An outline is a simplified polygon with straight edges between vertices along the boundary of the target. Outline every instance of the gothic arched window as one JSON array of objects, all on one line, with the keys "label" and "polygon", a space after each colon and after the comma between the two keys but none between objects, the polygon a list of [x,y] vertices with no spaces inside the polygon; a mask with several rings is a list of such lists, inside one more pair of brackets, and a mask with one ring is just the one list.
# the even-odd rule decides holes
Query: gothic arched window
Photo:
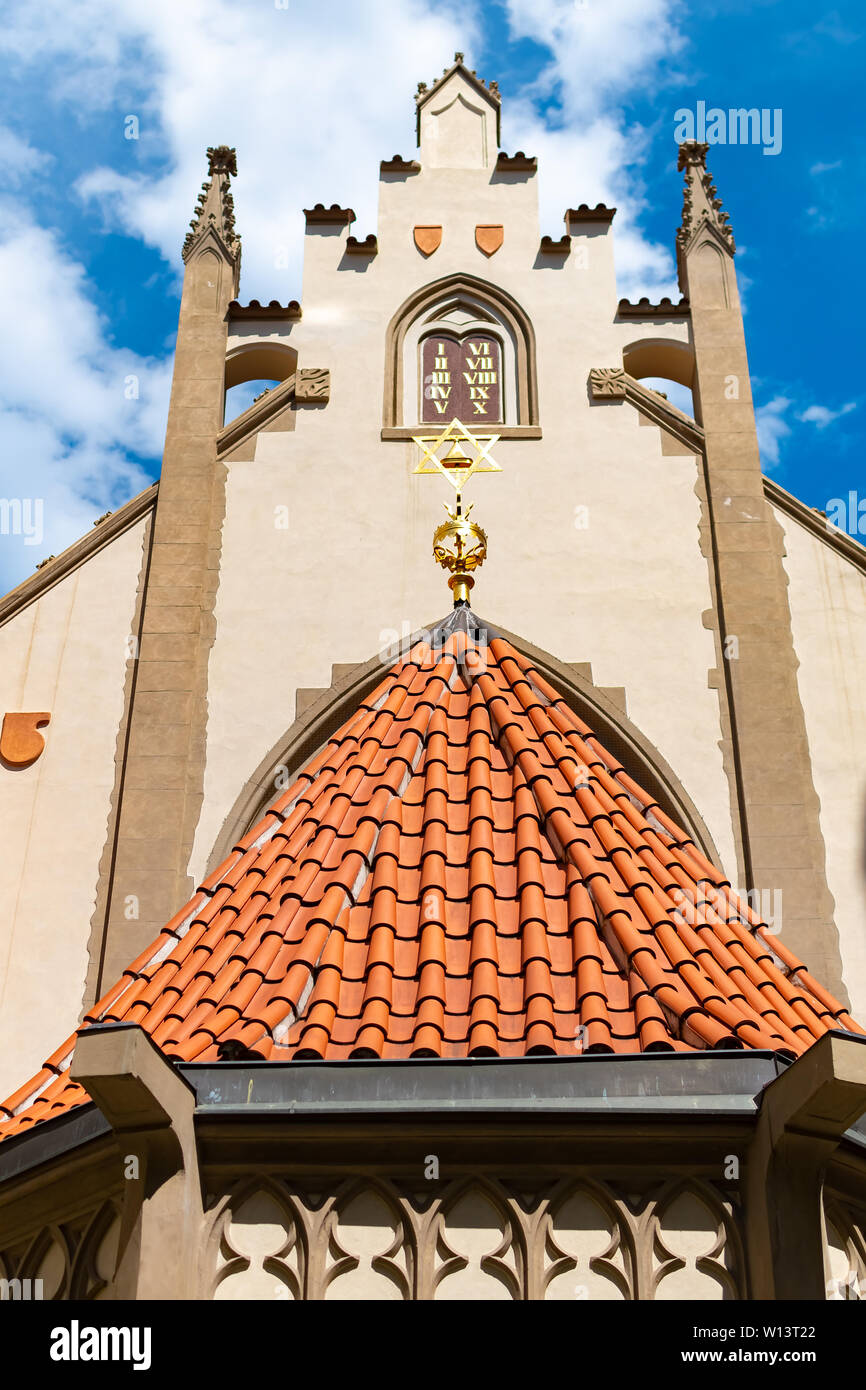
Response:
[{"label": "gothic arched window", "polygon": [[405,302],[389,324],[383,437],[403,437],[419,425],[458,418],[467,425],[490,423],[511,434],[538,436],[534,335],[527,315],[510,295],[475,277],[455,275],[421,289]]}]

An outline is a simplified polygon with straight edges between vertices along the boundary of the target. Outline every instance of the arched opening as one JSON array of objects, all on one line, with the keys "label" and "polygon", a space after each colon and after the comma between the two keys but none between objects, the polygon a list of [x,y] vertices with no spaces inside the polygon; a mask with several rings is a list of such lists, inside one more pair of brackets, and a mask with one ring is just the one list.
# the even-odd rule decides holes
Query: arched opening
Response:
[{"label": "arched opening", "polygon": [[262,378],[241,383],[226,390],[225,399],[223,424],[228,425],[265,394],[281,383],[273,378]]},{"label": "arched opening", "polygon": [[625,371],[649,389],[659,392],[673,405],[691,418],[695,419],[695,409],[692,391],[695,367],[693,347],[689,343],[666,338],[644,338],[626,346],[623,351],[623,364]]},{"label": "arched opening", "polygon": [[658,393],[685,414],[694,420],[695,414],[692,390],[675,380],[663,377],[651,376],[640,379],[641,385]]},{"label": "arched opening", "polygon": [[661,378],[677,383],[691,390],[694,378],[695,366],[694,350],[690,343],[668,338],[642,338],[626,346],[623,350],[623,368],[636,379]]},{"label": "arched opening", "polygon": [[[497,287],[475,276],[454,274],[424,287],[405,300],[389,324],[386,343],[386,376],[383,421],[385,428],[415,427],[433,413],[429,408],[425,417],[425,387],[449,385],[446,381],[425,382],[435,371],[448,372],[448,349],[444,354],[446,366],[438,368],[425,360],[423,344],[438,335],[465,346],[455,350],[455,364],[459,355],[459,374],[484,372],[497,378],[466,381],[466,388],[476,387],[474,398],[467,388],[463,405],[471,420],[495,419],[491,408],[478,409],[492,401],[504,425],[518,428],[538,425],[534,331],[528,316],[515,299]],[[445,407],[440,413],[445,420],[454,416],[444,395],[439,396]],[[489,357],[490,363],[472,368],[465,354],[478,363]],[[491,351],[473,353],[471,348],[487,343]]]},{"label": "arched opening", "polygon": [[225,366],[225,388],[224,425],[235,419],[265,392],[280,384],[294,374],[297,364],[297,351],[286,344],[269,341],[244,342],[228,351]]}]

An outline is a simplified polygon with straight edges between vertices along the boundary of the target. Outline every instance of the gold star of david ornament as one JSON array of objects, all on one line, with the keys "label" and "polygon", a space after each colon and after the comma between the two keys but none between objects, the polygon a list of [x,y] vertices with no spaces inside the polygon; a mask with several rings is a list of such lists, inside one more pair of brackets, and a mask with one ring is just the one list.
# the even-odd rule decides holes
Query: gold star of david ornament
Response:
[{"label": "gold star of david ornament", "polygon": [[475,473],[502,471],[500,466],[490,455],[490,450],[498,441],[500,436],[493,434],[474,434],[455,417],[439,435],[412,435],[413,442],[420,448],[422,457],[414,471],[417,474],[438,474],[445,478],[458,494]]}]

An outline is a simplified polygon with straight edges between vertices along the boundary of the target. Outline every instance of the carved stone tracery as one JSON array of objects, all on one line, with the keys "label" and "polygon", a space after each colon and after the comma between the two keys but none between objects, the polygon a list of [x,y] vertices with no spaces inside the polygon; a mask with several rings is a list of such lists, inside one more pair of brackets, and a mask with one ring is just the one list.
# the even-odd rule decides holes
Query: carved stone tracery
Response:
[{"label": "carved stone tracery", "polygon": [[400,1183],[367,1178],[342,1183],[326,1196],[306,1193],[278,1179],[244,1184],[215,1203],[202,1297],[228,1298],[389,1301],[613,1300],[745,1297],[743,1256],[733,1200],[700,1182],[667,1181],[631,1195],[595,1180],[564,1178],[540,1191],[519,1191],[510,1184],[472,1177],[414,1190]]}]

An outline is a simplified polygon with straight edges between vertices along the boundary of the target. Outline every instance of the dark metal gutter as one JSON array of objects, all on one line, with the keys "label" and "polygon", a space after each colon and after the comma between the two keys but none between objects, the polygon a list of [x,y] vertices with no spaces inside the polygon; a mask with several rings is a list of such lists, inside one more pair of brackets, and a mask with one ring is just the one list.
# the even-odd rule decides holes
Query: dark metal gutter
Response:
[{"label": "dark metal gutter", "polygon": [[196,1116],[257,1114],[306,1116],[424,1114],[516,1114],[609,1115],[756,1114],[756,1095],[785,1068],[773,1053],[736,1051],[731,1053],[610,1055],[600,1054],[569,1058],[558,1057],[442,1059],[356,1060],[349,1062],[246,1062],[182,1065],[180,1070],[197,1092]]},{"label": "dark metal gutter", "polygon": [[[393,1062],[374,1060],[174,1064],[196,1093],[196,1117],[203,1119],[271,1118],[365,1119],[423,1116],[506,1116],[529,1119],[532,1115],[616,1119],[681,1119],[691,1115],[707,1119],[748,1119],[757,1115],[762,1091],[789,1065],[774,1053],[761,1051],[529,1057],[530,1058],[415,1059]],[[0,1144],[0,1183],[8,1181],[112,1132],[106,1120],[92,1102]],[[846,1132],[845,1139],[866,1150],[866,1115]]]},{"label": "dark metal gutter", "polygon": [[33,1128],[3,1142],[0,1146],[0,1183],[7,1181],[42,1164],[59,1157],[95,1139],[111,1133],[108,1122],[94,1104],[90,1103],[62,1116],[41,1123]]}]

